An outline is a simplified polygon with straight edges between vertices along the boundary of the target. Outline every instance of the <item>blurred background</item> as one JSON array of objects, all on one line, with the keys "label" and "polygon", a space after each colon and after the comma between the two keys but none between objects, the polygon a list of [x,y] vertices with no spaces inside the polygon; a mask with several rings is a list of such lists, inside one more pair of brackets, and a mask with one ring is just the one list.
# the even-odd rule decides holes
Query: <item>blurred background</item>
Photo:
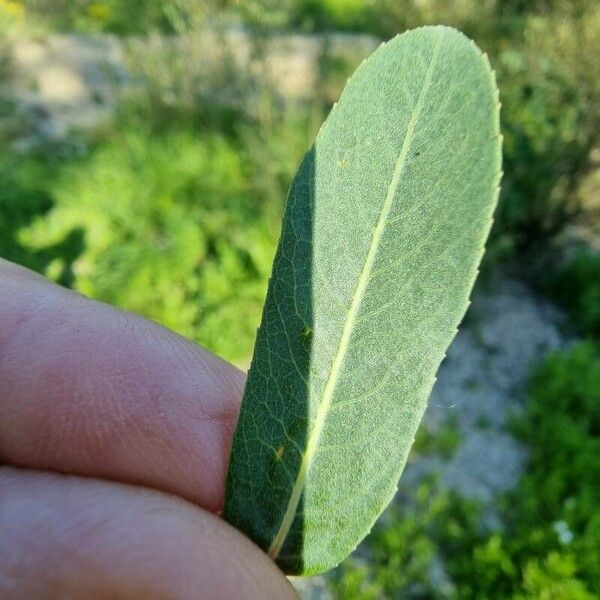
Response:
[{"label": "blurred background", "polygon": [[295,581],[304,598],[361,599],[492,598],[578,600],[600,598],[600,111],[600,4],[593,0],[136,0],[0,0],[0,255],[92,297],[153,318],[243,367],[247,368],[274,252],[286,189],[300,159],[354,67],[383,40],[422,23],[444,23],[460,28],[488,53],[500,84],[505,173],[498,212],[472,305],[443,366],[396,499],[365,542],[340,567],[325,576]]}]

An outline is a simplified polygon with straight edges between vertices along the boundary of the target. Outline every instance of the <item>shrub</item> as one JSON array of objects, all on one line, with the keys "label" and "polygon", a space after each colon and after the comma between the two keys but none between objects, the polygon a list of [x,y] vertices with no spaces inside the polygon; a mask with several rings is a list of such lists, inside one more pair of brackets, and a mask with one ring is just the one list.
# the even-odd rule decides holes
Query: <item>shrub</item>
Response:
[{"label": "shrub", "polygon": [[19,231],[30,224],[34,219],[44,214],[52,207],[53,199],[47,187],[53,176],[53,168],[34,157],[21,157],[13,154],[6,145],[0,140],[0,196],[0,256],[7,259],[37,270],[43,270],[52,255],[60,255],[65,249],[60,247],[48,248],[45,253],[39,253],[23,244],[19,238]]},{"label": "shrub", "polygon": [[74,288],[90,296],[148,316],[206,345],[231,359],[244,360],[250,351],[271,263],[279,204],[271,198],[259,198],[252,192],[248,157],[243,149],[222,135],[210,132],[197,135],[188,131],[175,131],[153,136],[145,132],[128,132],[102,143],[87,157],[64,168],[51,190],[54,206],[21,233],[21,242],[31,250],[46,249],[62,242],[77,232],[82,236],[82,250],[71,262],[58,257],[48,266],[48,275],[60,280],[68,270],[72,272]]},{"label": "shrub", "polygon": [[[591,167],[590,154],[600,138],[600,89],[597,84],[600,73],[597,62],[590,58],[600,52],[600,10],[586,2],[579,13],[561,4],[546,16],[531,16],[526,21],[522,44],[506,44],[497,52],[495,61],[501,93],[503,126],[505,175],[497,231],[510,233],[518,246],[537,244],[561,230],[582,208],[576,191]],[[580,52],[582,45],[589,49],[590,54]]]},{"label": "shrub", "polygon": [[180,27],[202,18],[208,8],[212,7],[214,3],[209,0],[77,0],[23,0],[22,4],[31,15],[52,28],[63,30],[77,30],[84,33],[97,32],[110,32],[122,35],[141,34],[155,29],[169,33],[177,31]]},{"label": "shrub", "polygon": [[551,274],[544,283],[545,290],[556,300],[568,308],[574,322],[584,334],[600,337],[600,256],[585,248],[580,248]]}]

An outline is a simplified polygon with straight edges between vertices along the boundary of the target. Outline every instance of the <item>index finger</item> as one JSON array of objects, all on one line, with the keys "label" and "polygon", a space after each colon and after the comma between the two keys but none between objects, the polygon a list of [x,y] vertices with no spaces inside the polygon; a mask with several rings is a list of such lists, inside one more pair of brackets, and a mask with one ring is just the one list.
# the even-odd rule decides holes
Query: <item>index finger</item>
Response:
[{"label": "index finger", "polygon": [[215,513],[222,507],[225,479],[232,434],[235,427],[244,380],[244,373],[184,338],[155,323],[86,298],[51,283],[37,275],[0,259],[0,461],[16,466],[65,472],[149,486],[182,496]]}]

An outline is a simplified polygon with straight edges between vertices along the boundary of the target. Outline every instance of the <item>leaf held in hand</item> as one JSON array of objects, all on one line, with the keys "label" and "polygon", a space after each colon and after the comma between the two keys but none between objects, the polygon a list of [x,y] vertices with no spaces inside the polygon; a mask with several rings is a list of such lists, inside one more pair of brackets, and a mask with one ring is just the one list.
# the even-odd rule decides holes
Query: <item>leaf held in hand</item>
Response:
[{"label": "leaf held in hand", "polygon": [[501,157],[497,92],[489,63],[472,42],[450,27],[427,27],[405,33],[380,47],[353,75],[299,168],[288,195],[281,236],[234,439],[226,489],[225,518],[267,551],[287,573],[313,574],[334,566],[356,547],[393,496],[439,366],[465,312],[497,200]]}]

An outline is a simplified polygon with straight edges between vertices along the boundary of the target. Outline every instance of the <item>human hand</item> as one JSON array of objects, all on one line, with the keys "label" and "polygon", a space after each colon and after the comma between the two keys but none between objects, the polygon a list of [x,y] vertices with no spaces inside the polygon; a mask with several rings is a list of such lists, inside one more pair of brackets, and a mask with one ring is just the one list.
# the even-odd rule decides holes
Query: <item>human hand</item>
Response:
[{"label": "human hand", "polygon": [[245,376],[238,370],[185,339],[149,321],[90,300],[52,284],[40,276],[0,259],[0,536],[0,599],[123,599],[283,599],[296,597],[289,583],[262,551],[216,515],[222,507],[228,457]]}]

